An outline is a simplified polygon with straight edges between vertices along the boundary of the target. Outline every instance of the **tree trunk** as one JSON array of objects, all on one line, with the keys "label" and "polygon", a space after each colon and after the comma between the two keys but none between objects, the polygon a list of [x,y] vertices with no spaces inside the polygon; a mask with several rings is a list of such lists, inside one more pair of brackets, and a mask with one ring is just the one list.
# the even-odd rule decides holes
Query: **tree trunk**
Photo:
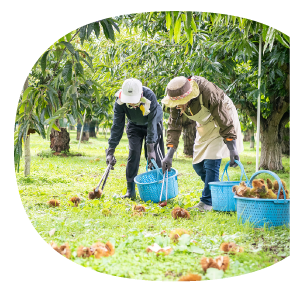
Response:
[{"label": "tree trunk", "polygon": [[89,137],[97,137],[96,134],[95,128],[96,126],[96,122],[95,120],[91,120],[93,121],[89,122]]},{"label": "tree trunk", "polygon": [[[24,143],[24,152],[25,156],[24,163],[24,174],[26,178],[29,174],[30,175],[31,156],[30,147],[30,135],[28,131],[27,136],[27,137]],[[28,77],[27,77],[24,84],[23,89],[23,93],[28,87]]]},{"label": "tree trunk", "polygon": [[[86,122],[84,124],[83,132],[82,136],[81,141],[88,141],[90,136],[89,131],[89,124],[90,123]],[[77,127],[77,135],[76,139],[78,140],[80,139],[81,129],[82,126],[80,122],[78,122]]]},{"label": "tree trunk", "polygon": [[70,145],[69,147],[70,138],[69,133],[68,133],[66,128],[60,128],[59,122],[57,119],[56,124],[56,126],[62,131],[58,131],[52,128],[50,136],[50,147],[53,151],[58,152],[65,151],[69,151]]},{"label": "tree trunk", "polygon": [[254,132],[254,128],[253,128],[249,130],[250,134],[250,148],[254,148],[255,143]]},{"label": "tree trunk", "polygon": [[29,176],[30,174],[31,155],[30,148],[30,134],[28,134],[26,139],[24,147],[25,157],[24,173],[25,177]]},{"label": "tree trunk", "polygon": [[289,132],[290,134],[289,130],[290,128],[288,127],[289,128],[285,128],[281,129],[282,133],[281,131],[282,139],[282,145],[281,143],[282,149],[282,153],[289,156],[290,154],[290,147]]},{"label": "tree trunk", "polygon": [[[276,125],[275,122],[270,122],[272,123],[268,123],[268,126],[263,128],[261,132],[261,149],[260,168],[267,170],[273,171],[274,170],[283,170],[282,159],[282,144],[281,146],[282,141],[281,136],[279,130],[279,125]],[[257,147],[260,144],[256,144]]]},{"label": "tree trunk", "polygon": [[249,142],[251,137],[250,132],[250,130],[248,130],[244,132],[243,131],[244,135],[243,141],[245,142]]},{"label": "tree trunk", "polygon": [[185,126],[183,126],[183,132],[184,148],[183,152],[184,154],[189,156],[193,156],[193,149],[196,133],[196,126],[195,122],[191,122],[193,123],[190,123]]}]

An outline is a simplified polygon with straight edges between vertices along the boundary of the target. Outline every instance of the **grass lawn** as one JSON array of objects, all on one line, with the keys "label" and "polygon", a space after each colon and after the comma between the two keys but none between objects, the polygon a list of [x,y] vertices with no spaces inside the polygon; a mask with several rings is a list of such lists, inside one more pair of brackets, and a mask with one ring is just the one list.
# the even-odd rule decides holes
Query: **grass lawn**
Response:
[{"label": "grass lawn", "polygon": [[[117,198],[126,192],[125,166],[128,153],[128,142],[125,134],[116,151],[117,164],[107,180],[104,194],[100,200],[89,200],[86,195],[96,186],[106,167],[104,151],[108,144],[103,135],[81,144],[80,152],[77,150],[76,131],[71,131],[71,153],[81,153],[82,156],[67,157],[53,156],[49,149],[49,142],[36,134],[32,135],[31,146],[32,159],[30,177],[25,178],[23,174],[23,159],[17,178],[20,196],[24,207],[34,227],[47,243],[54,241],[59,245],[68,242],[72,252],[71,260],[85,267],[89,267],[99,272],[121,277],[148,280],[160,280],[177,281],[180,276],[190,272],[200,274],[203,280],[217,278],[212,274],[203,272],[200,263],[201,256],[216,257],[223,254],[219,249],[222,242],[229,241],[244,247],[244,252],[230,256],[230,265],[228,270],[223,274],[223,278],[241,275],[259,270],[274,264],[290,255],[290,246],[289,229],[285,227],[256,229],[238,223],[236,213],[211,212],[201,213],[195,210],[190,212],[192,218],[175,220],[171,216],[171,211],[176,205],[185,208],[198,203],[203,187],[203,183],[193,170],[190,158],[186,158],[182,153],[183,143],[181,142],[178,151],[178,157],[173,159],[173,167],[179,171],[178,179],[179,195],[174,199],[169,201],[167,207],[161,208],[151,202],[146,204],[146,212],[143,217],[131,217],[133,203],[143,203],[139,198],[134,202],[128,199],[124,200]],[[78,258],[75,251],[80,245],[89,246],[98,240],[105,242],[110,240],[116,247],[114,256],[97,259],[93,256],[89,258]],[[245,150],[240,156],[249,179],[255,171],[255,149],[249,149],[249,143],[244,143]],[[160,235],[161,231],[168,233],[175,228],[184,228],[190,232],[190,242],[182,239],[179,244],[173,244],[167,235]],[[163,256],[145,252],[146,248],[155,242],[162,246],[171,246],[174,250],[169,256]],[[284,172],[276,172],[289,185],[289,158],[283,157]],[[76,195],[83,198],[78,208],[69,206],[69,198]],[[240,180],[240,168],[229,168],[230,180]],[[48,208],[47,201],[52,198],[60,200],[60,207]],[[146,161],[142,152],[141,164],[139,173],[145,172]],[[105,208],[110,209],[113,215],[106,217],[100,212]],[[228,159],[223,159],[221,167],[221,173]],[[48,234],[51,229],[57,229],[52,237]],[[261,178],[270,177],[262,174]]]}]

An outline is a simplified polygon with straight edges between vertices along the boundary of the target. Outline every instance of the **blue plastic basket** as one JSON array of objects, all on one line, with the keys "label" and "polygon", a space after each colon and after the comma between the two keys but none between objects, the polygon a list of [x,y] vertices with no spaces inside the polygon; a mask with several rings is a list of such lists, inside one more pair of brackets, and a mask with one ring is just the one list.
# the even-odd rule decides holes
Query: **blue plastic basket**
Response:
[{"label": "blue plastic basket", "polygon": [[278,191],[280,194],[281,188],[283,189],[284,199],[279,199],[279,194],[276,199],[271,199],[249,198],[234,196],[237,201],[237,217],[243,224],[248,221],[252,226],[257,228],[266,226],[269,227],[273,227],[285,225],[289,228],[290,218],[290,200],[286,198],[285,191],[280,179],[276,174],[270,171],[264,170],[255,172],[248,183],[248,187],[252,187],[252,181],[257,175],[262,173],[266,173],[274,177],[277,181],[279,185],[279,189]]},{"label": "blue plastic basket", "polygon": [[[161,168],[159,168],[155,161],[151,159],[155,169],[148,171],[148,164],[146,167],[146,172],[138,175],[134,179],[134,181],[137,185],[140,197],[144,202],[151,201],[157,204],[160,200],[161,195],[161,201],[166,200],[166,186],[162,187],[164,176]],[[165,181],[168,190],[167,199],[175,198],[178,194],[178,188],[177,177],[178,171],[172,167],[168,173],[168,177],[167,182]],[[161,194],[161,189],[162,191],[162,197]]]},{"label": "blue plastic basket", "polygon": [[[243,166],[242,163],[237,160],[234,161],[239,165],[239,166],[241,170],[241,174],[240,181],[229,181],[229,177],[227,170],[229,166],[230,162],[230,160],[226,165],[220,182],[211,182],[209,183],[209,187],[211,191],[212,200],[212,204],[213,210],[220,211],[236,211],[237,209],[236,201],[234,198],[234,194],[232,190],[232,187],[239,184],[242,180],[244,174],[246,178],[247,183],[248,182],[248,178],[247,177]],[[228,180],[228,181],[223,181],[223,178],[225,173],[226,173]]]}]

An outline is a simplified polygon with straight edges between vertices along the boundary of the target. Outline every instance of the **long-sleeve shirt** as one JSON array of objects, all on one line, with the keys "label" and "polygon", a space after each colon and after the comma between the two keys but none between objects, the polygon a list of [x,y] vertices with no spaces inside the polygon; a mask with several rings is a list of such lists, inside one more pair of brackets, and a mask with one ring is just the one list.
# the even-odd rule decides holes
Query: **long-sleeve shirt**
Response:
[{"label": "long-sleeve shirt", "polygon": [[114,106],[114,114],[113,125],[111,129],[111,135],[108,141],[110,148],[116,148],[121,140],[123,134],[125,123],[125,115],[128,119],[128,122],[132,122],[136,125],[147,126],[147,132],[146,143],[149,144],[154,143],[158,140],[157,131],[157,124],[163,119],[163,115],[162,108],[158,102],[156,96],[152,90],[144,86],[143,87],[143,97],[151,101],[150,108],[150,112],[147,116],[143,116],[143,114],[139,107],[129,109],[126,104],[119,105],[117,102],[118,98],[117,97]]},{"label": "long-sleeve shirt", "polygon": [[[220,136],[224,138],[224,143],[228,137],[229,138],[235,140],[237,137],[233,121],[229,113],[226,108],[223,104],[224,96],[224,91],[214,84],[202,77],[195,76],[191,78],[198,84],[201,95],[202,93],[203,106],[207,108],[210,112],[214,119],[220,127]],[[170,115],[168,123],[168,130],[166,146],[171,145],[176,149],[178,146],[181,133],[182,129],[182,118],[180,115],[180,111],[174,107],[170,109]],[[190,100],[188,105],[193,115],[197,114],[201,109],[201,105],[199,101],[199,97]]]}]

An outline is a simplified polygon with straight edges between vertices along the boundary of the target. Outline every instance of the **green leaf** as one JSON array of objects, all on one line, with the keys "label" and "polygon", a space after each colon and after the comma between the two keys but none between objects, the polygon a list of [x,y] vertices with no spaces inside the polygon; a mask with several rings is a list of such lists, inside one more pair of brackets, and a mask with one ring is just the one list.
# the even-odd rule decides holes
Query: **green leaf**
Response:
[{"label": "green leaf", "polygon": [[50,51],[49,49],[48,51],[46,51],[43,55],[41,59],[41,67],[43,76],[45,77],[46,73],[46,71],[45,73],[46,67],[47,57]]},{"label": "green leaf", "polygon": [[264,43],[266,41],[266,37],[269,26],[263,24],[262,36]]},{"label": "green leaf", "polygon": [[197,33],[197,29],[196,24],[193,17],[192,16],[191,22],[191,26],[192,28],[195,32],[196,33]]},{"label": "green leaf", "polygon": [[79,54],[79,52],[77,51],[75,51],[75,57],[78,63],[80,61]]},{"label": "green leaf", "polygon": [[70,124],[73,126],[77,123],[76,122],[72,115],[71,114],[67,114],[67,116],[69,119]]},{"label": "green leaf", "polygon": [[170,12],[166,12],[166,26],[167,30],[170,30],[171,24],[171,13]]},{"label": "green leaf", "polygon": [[70,61],[68,61],[65,65],[62,72],[62,76],[64,80],[64,82],[66,82],[71,81],[72,77],[72,62]]},{"label": "green leaf", "polygon": [[150,12],[149,15],[148,19],[147,20],[147,25],[150,21],[151,17],[154,12]]},{"label": "green leaf", "polygon": [[117,23],[114,22],[113,19],[109,18],[107,20],[111,23],[118,32],[119,34],[120,32],[120,30],[117,24]]},{"label": "green leaf", "polygon": [[187,43],[186,47],[184,55],[185,54],[186,55],[188,53],[189,49],[189,45]]},{"label": "green leaf", "polygon": [[103,28],[106,38],[110,39],[114,42],[115,40],[114,31],[111,24],[110,24],[106,19],[101,21],[101,24]]},{"label": "green leaf", "polygon": [[181,235],[181,236],[178,241],[178,245],[188,245],[190,242],[190,235],[186,234],[185,234]]},{"label": "green leaf", "polygon": [[69,34],[65,35],[66,40],[69,42],[70,41],[72,37],[71,33],[67,33]]},{"label": "green leaf", "polygon": [[290,37],[287,35],[283,33],[282,32],[283,37],[284,37],[288,44],[290,43]]},{"label": "green leaf", "polygon": [[208,268],[206,273],[206,277],[211,280],[217,279],[221,279],[222,278],[224,274],[223,270],[219,270],[214,268]]},{"label": "green leaf", "polygon": [[93,72],[93,67],[91,63],[90,63],[85,59],[81,57],[80,56],[80,61],[82,61],[86,63],[91,69]]},{"label": "green leaf", "polygon": [[23,94],[22,98],[22,102],[24,102],[26,99],[29,93],[33,91],[35,89],[32,87],[28,87]]},{"label": "green leaf", "polygon": [[174,31],[174,39],[176,43],[179,43],[180,39],[181,29],[181,18],[177,19],[177,20],[175,24]]},{"label": "green leaf", "polygon": [[203,254],[206,252],[204,250],[196,246],[192,245],[188,248],[189,253],[190,252],[191,252],[199,254]]},{"label": "green leaf", "polygon": [[100,27],[99,22],[94,22],[94,28],[93,26],[94,29],[94,33],[95,31],[96,38],[99,38],[100,31]]},{"label": "green leaf", "polygon": [[188,29],[190,29],[190,27],[192,19],[192,12],[186,12],[186,18],[185,27]]},{"label": "green leaf", "polygon": [[71,53],[72,54],[73,54],[74,56],[75,52],[74,48],[72,44],[68,42],[63,41],[60,43],[65,45],[65,46]]},{"label": "green leaf", "polygon": [[58,61],[62,53],[62,49],[58,47],[54,52],[57,59]]},{"label": "green leaf", "polygon": [[86,35],[87,25],[83,26],[80,28],[79,36],[81,41],[82,46],[85,39]]},{"label": "green leaf", "polygon": [[93,31],[94,27],[94,23],[90,23],[89,25],[88,23],[87,32],[87,40],[90,36],[92,31]]},{"label": "green leaf", "polygon": [[81,62],[80,64],[79,62],[75,64],[75,67],[76,71],[80,73],[80,74],[84,74],[83,65],[82,67]]},{"label": "green leaf", "polygon": [[277,40],[284,46],[287,48],[289,48],[289,44],[287,44],[287,43],[278,32],[276,35]]}]

